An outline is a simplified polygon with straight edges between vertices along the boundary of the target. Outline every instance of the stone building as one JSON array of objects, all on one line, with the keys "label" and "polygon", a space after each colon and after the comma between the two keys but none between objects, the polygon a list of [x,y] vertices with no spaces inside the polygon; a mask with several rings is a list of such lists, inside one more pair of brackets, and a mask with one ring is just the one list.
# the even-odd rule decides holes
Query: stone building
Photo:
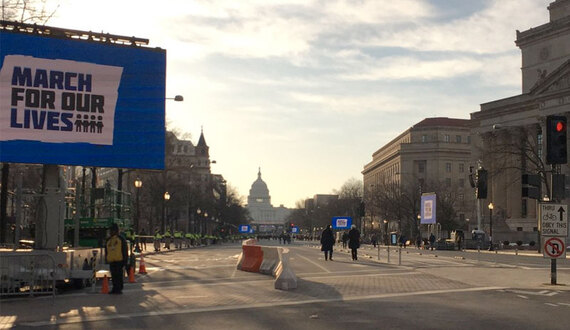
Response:
[{"label": "stone building", "polygon": [[291,210],[281,205],[278,207],[274,207],[271,203],[271,199],[267,185],[261,178],[261,172],[259,168],[257,179],[253,183],[249,191],[247,208],[252,219],[252,225],[257,228],[257,232],[265,233],[272,232],[279,232],[283,231],[285,222]]},{"label": "stone building", "polygon": [[[518,95],[482,104],[479,111],[471,114],[474,143],[482,147],[474,149],[474,162],[478,161],[489,173],[489,185],[488,198],[483,201],[483,210],[490,203],[494,204],[493,219],[493,238],[495,242],[505,240],[522,240],[527,243],[538,240],[537,200],[522,197],[521,174],[541,174],[545,180],[542,187],[542,196],[549,196],[550,178],[550,165],[545,165],[545,120],[547,115],[560,115],[567,116],[570,109],[570,0],[557,0],[549,4],[550,22],[524,31],[516,31],[516,45],[520,48],[522,57],[522,92]],[[485,231],[490,229],[489,213],[482,211]],[[561,166],[562,174],[570,174],[567,163]],[[503,228],[495,228],[496,221],[505,224]],[[561,202],[567,204],[567,199]]]},{"label": "stone building", "polygon": [[[379,189],[386,189],[386,184],[394,184],[411,192],[414,202],[408,221],[414,223],[419,212],[419,200],[422,192],[428,192],[436,186],[454,195],[456,203],[457,222],[462,226],[467,226],[468,219],[472,217],[474,199],[473,190],[469,183],[469,172],[471,157],[471,148],[469,120],[437,117],[439,118],[427,118],[416,124],[373,153],[371,162],[365,165],[363,171],[364,197],[366,201]],[[397,230],[398,223],[394,223],[393,219],[388,219],[385,211],[367,205],[365,222],[374,229],[380,229],[385,219],[389,222],[390,230]]]}]

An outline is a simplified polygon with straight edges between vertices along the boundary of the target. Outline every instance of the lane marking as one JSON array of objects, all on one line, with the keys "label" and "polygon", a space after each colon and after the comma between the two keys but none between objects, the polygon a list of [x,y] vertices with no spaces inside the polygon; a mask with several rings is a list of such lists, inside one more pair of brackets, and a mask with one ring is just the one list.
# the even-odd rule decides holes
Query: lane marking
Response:
[{"label": "lane marking", "polygon": [[200,313],[207,312],[226,311],[284,306],[293,306],[309,304],[349,301],[394,298],[416,296],[440,294],[457,293],[484,291],[505,289],[505,287],[475,287],[477,288],[437,290],[399,293],[392,293],[372,295],[367,295],[348,297],[344,298],[310,299],[303,301],[272,302],[268,303],[260,303],[230,306],[221,306],[197,308],[183,308],[159,311],[140,312],[120,314],[95,316],[75,316],[64,319],[54,319],[47,321],[23,322],[15,325],[35,327],[41,327],[57,325],[93,322],[121,319],[138,318],[142,317]]},{"label": "lane marking", "polygon": [[560,307],[556,304],[550,303],[543,303],[546,305],[554,307]]},{"label": "lane marking", "polygon": [[321,269],[327,273],[331,273],[332,272],[321,265],[306,257],[299,254],[298,256]]}]

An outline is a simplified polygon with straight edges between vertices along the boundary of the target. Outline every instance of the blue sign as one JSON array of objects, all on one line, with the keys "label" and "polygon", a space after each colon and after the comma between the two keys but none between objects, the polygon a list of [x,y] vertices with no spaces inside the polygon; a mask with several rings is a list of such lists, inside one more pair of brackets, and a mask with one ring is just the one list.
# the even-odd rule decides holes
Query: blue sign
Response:
[{"label": "blue sign", "polygon": [[249,225],[240,225],[239,228],[239,232],[242,233],[248,233],[253,232],[251,226]]},{"label": "blue sign", "polygon": [[422,194],[421,199],[421,217],[420,224],[436,224],[436,193],[430,193],[428,194]]},{"label": "blue sign", "polygon": [[152,169],[163,169],[165,150],[165,103],[166,51],[162,49],[47,36],[0,29],[0,151],[0,162]]},{"label": "blue sign", "polygon": [[352,218],[350,217],[333,217],[332,220],[332,229],[336,229],[340,230],[345,229],[350,229],[350,228],[352,224]]},{"label": "blue sign", "polygon": [[291,233],[299,233],[299,227],[295,226],[291,228]]}]

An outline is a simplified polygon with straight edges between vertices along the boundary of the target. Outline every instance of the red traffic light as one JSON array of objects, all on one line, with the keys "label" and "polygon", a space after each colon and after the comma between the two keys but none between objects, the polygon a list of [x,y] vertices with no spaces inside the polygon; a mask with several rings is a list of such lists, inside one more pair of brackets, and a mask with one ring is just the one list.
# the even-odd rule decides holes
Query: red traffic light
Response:
[{"label": "red traffic light", "polygon": [[566,129],[565,124],[564,122],[560,121],[559,121],[555,123],[555,128],[556,132],[561,132],[565,130]]}]

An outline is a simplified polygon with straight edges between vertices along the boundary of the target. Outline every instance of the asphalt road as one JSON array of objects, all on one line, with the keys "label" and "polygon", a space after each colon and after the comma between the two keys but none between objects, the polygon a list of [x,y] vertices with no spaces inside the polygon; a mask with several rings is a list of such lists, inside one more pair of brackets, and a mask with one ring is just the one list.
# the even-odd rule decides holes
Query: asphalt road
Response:
[{"label": "asphalt road", "polygon": [[[391,248],[389,264],[386,250],[382,247],[378,261],[378,250],[366,246],[360,249],[359,261],[353,262],[347,250],[336,250],[332,261],[325,261],[318,247],[300,242],[287,246],[292,267],[298,278],[298,286],[295,290],[283,291],[274,289],[274,280],[270,276],[236,270],[236,262],[241,249],[239,245],[222,245],[151,255],[145,258],[148,275],[137,275],[137,283],[127,284],[122,296],[92,293],[90,288],[77,292],[66,292],[55,297],[5,299],[0,301],[0,327],[30,328],[97,329],[161,328],[210,329],[452,329],[567,329],[570,322],[570,269],[567,259],[558,261],[558,286],[550,286],[550,261],[541,257],[453,251],[420,251],[409,248],[402,252],[400,266],[397,251]],[[261,241],[265,245],[276,245],[276,241]]]}]

